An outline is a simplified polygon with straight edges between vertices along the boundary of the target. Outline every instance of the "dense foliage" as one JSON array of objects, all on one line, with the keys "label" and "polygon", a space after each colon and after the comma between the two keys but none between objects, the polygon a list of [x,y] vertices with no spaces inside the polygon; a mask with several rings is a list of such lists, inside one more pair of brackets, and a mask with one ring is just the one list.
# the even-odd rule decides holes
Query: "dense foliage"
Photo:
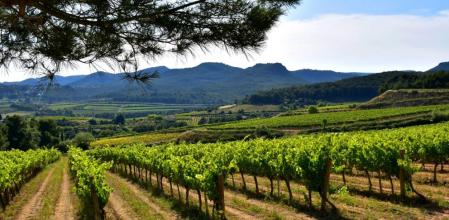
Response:
[{"label": "dense foliage", "polygon": [[[133,67],[137,66],[137,56],[142,55],[151,58],[169,52],[184,54],[198,46],[203,48],[212,45],[222,46],[238,51],[245,51],[258,49],[264,42],[266,34],[288,7],[297,4],[300,0],[236,0],[228,1],[206,0],[188,1],[184,0],[166,1],[141,0],[137,1],[100,0],[80,1],[24,1],[14,0],[0,2],[0,30],[2,41],[0,48],[0,67],[16,64],[23,69],[47,73],[52,77],[59,69],[61,65],[77,61],[90,64],[100,61],[116,61],[123,70],[129,66]],[[130,79],[148,80],[153,76],[137,73],[130,75]]]},{"label": "dense foliage", "polygon": [[30,119],[17,115],[12,116],[7,116],[4,120],[2,124],[0,124],[0,149],[5,150],[14,149],[25,150],[37,148],[49,147],[53,147],[57,145],[60,141],[60,132],[55,122],[50,120],[40,120]]},{"label": "dense foliage", "polygon": [[16,195],[23,184],[49,164],[59,159],[60,155],[59,151],[53,149],[49,150],[37,150],[21,151],[17,150],[9,151],[0,151],[0,204],[4,209],[9,202],[15,194]]},{"label": "dense foliage", "polygon": [[366,101],[378,95],[380,87],[387,81],[394,77],[399,76],[414,74],[409,72],[383,72],[385,73],[373,74],[367,76],[351,78],[329,83],[323,83],[285,88],[274,89],[267,91],[262,91],[247,97],[244,101],[248,103],[260,105],[265,104],[293,104],[298,106],[316,104],[320,101],[337,102]]},{"label": "dense foliage", "polygon": [[384,92],[388,90],[409,89],[434,89],[449,88],[449,72],[441,71],[436,73],[430,74],[424,74],[420,75],[414,74],[397,76],[392,78],[383,84],[380,89],[381,92]]},{"label": "dense foliage", "polygon": [[160,180],[165,177],[170,181],[182,185],[188,189],[196,189],[204,192],[213,200],[219,199],[219,194],[216,187],[219,176],[227,176],[238,172],[242,173],[242,179],[244,174],[254,175],[257,190],[257,176],[268,177],[271,181],[271,193],[273,193],[273,179],[280,179],[285,181],[292,199],[290,181],[301,181],[310,192],[315,191],[319,193],[322,199],[322,204],[332,204],[327,197],[329,182],[328,176],[331,170],[335,172],[344,174],[356,170],[365,172],[371,190],[371,175],[375,172],[378,176],[392,179],[402,177],[407,188],[420,195],[414,188],[412,182],[412,174],[418,170],[412,163],[422,162],[439,164],[449,159],[449,123],[435,125],[404,128],[400,129],[336,134],[327,134],[295,137],[271,140],[257,139],[258,140],[210,144],[170,144],[148,148],[142,145],[135,145],[113,148],[101,148],[90,151],[91,155],[105,161],[114,161],[115,166],[129,167],[128,171],[135,174],[143,178],[143,174],[149,172],[157,175]]},{"label": "dense foliage", "polygon": [[110,194],[112,190],[105,182],[105,172],[111,167],[111,163],[102,163],[87,155],[85,152],[78,148],[70,148],[68,153],[69,157],[69,165],[71,173],[75,181],[75,187],[77,195],[81,198],[84,204],[84,208],[87,212],[91,212],[95,216],[103,216],[104,212],[103,209],[107,203]]}]

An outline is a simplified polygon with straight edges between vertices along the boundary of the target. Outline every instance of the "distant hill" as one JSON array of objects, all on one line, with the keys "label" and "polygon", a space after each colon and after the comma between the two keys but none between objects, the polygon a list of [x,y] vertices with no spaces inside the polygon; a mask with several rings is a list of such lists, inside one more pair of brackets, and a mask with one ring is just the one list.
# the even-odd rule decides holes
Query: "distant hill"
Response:
[{"label": "distant hill", "polygon": [[300,105],[315,104],[321,100],[329,102],[366,101],[378,95],[381,87],[385,82],[392,78],[412,74],[417,74],[414,72],[408,72],[394,71],[368,75],[366,76],[346,79],[334,82],[290,87],[258,92],[246,98],[244,102],[257,105],[266,104],[289,104]]},{"label": "distant hill", "polygon": [[[321,101],[328,102],[342,102],[367,101],[375,97],[388,90],[409,89],[438,89],[449,88],[449,62],[444,62],[426,72],[408,71],[393,71],[367,75],[353,73],[356,77],[339,80],[335,78],[334,82],[319,83],[318,76],[308,80],[310,82],[315,80],[316,84],[303,85],[260,91],[245,98],[244,103],[260,105],[273,104],[303,105],[316,104]],[[331,71],[321,71],[320,76],[325,76],[327,81],[332,77],[337,77],[338,73],[331,74],[327,76],[325,75],[333,72]],[[306,70],[302,70],[302,78],[307,80]]]},{"label": "distant hill", "polygon": [[429,70],[428,72],[432,72],[445,71],[449,71],[449,62],[443,62],[441,63],[437,66]]},{"label": "distant hill", "polygon": [[220,103],[231,102],[261,90],[266,90],[296,85],[302,85],[321,82],[328,82],[366,75],[362,73],[342,73],[330,71],[308,70],[302,70],[290,71],[280,63],[260,64],[247,68],[239,68],[220,63],[204,63],[197,66],[189,68],[170,69],[163,66],[149,68],[140,71],[151,73],[157,71],[160,77],[152,82],[150,86],[133,83],[123,79],[123,73],[115,74],[104,72],[96,72],[88,75],[68,76],[56,76],[54,82],[57,86],[51,89],[51,92],[43,87],[49,82],[44,78],[38,79],[29,79],[19,82],[2,84],[11,89],[18,86],[27,87],[21,91],[14,90],[15,98],[30,93],[42,94],[41,99],[51,101],[79,101],[95,99],[106,99],[120,101],[138,101],[172,103]]},{"label": "distant hill", "polygon": [[425,105],[430,105],[445,104],[449,103],[449,89],[402,89],[400,90],[389,90],[374,98],[369,101],[358,106],[358,108],[365,109],[377,108],[398,107],[416,106]]}]

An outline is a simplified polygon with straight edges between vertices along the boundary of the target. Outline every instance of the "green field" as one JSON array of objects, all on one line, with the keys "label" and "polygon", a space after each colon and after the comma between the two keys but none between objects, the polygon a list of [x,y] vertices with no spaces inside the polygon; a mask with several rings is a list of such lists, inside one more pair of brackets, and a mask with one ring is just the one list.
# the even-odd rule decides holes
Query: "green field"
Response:
[{"label": "green field", "polygon": [[104,138],[97,140],[91,143],[91,147],[113,146],[129,144],[133,143],[138,144],[152,144],[159,143],[168,142],[175,139],[180,136],[180,133],[147,133],[149,134],[145,134],[130,136],[116,137]]},{"label": "green field", "polygon": [[203,105],[194,105],[172,104],[161,104],[131,103],[100,103],[83,103],[79,104],[73,103],[62,103],[52,104],[47,107],[51,110],[68,110],[72,111],[76,115],[89,115],[103,113],[163,113],[172,112],[187,111],[204,107]]},{"label": "green field", "polygon": [[325,119],[328,124],[332,124],[350,122],[365,121],[407,115],[430,112],[435,110],[442,111],[449,110],[449,105],[437,105],[433,106],[429,106],[407,107],[371,110],[356,110],[336,112],[330,112],[314,114],[308,114],[285,116],[281,116],[263,119],[252,119],[230,123],[212,126],[209,126],[210,129],[250,129],[265,126],[271,128],[294,128],[308,126],[321,125]]}]

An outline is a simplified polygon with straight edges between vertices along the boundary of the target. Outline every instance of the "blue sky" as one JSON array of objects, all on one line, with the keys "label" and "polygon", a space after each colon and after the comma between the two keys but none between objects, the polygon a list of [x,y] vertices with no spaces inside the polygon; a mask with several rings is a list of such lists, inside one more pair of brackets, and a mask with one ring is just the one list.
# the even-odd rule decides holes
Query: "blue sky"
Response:
[{"label": "blue sky", "polygon": [[431,16],[443,10],[449,9],[449,0],[303,0],[302,4],[295,9],[290,11],[288,18],[291,19],[306,19],[315,17],[320,15],[327,14],[370,14],[374,15],[401,14]]},{"label": "blue sky", "polygon": [[[266,45],[257,53],[252,53],[249,57],[241,54],[231,54],[219,48],[210,48],[208,52],[197,50],[194,56],[180,57],[169,54],[150,61],[143,61],[139,64],[141,69],[153,66],[165,65],[171,68],[178,68],[195,66],[203,62],[223,62],[232,66],[247,67],[259,63],[270,63],[279,62],[285,65],[289,70],[294,70],[306,68],[332,70],[346,72],[377,72],[393,70],[428,70],[440,62],[449,61],[449,0],[303,0],[302,4],[291,10],[281,20],[267,35]],[[120,70],[112,70],[103,65],[99,65],[101,69],[94,69],[85,65],[78,65],[74,68],[68,68],[61,70],[61,75],[73,75],[86,74],[99,70],[116,72]],[[0,70],[0,81],[16,81],[25,79],[31,76],[12,68],[7,75],[5,70]]]}]

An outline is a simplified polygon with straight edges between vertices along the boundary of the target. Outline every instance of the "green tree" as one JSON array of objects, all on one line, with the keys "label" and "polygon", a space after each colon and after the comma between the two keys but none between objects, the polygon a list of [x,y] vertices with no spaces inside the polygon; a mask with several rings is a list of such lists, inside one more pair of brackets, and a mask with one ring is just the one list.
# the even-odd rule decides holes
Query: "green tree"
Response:
[{"label": "green tree", "polygon": [[29,123],[26,119],[17,115],[13,115],[15,116],[10,116],[6,117],[5,122],[7,128],[7,132],[8,148],[11,149],[15,149],[26,150],[37,147],[39,140],[39,134],[36,128]]},{"label": "green tree", "polygon": [[121,114],[118,115],[117,114],[113,120],[113,122],[114,124],[123,125],[125,124],[125,117]]},{"label": "green tree", "polygon": [[91,125],[97,125],[97,121],[93,118],[92,118],[88,120],[88,123]]},{"label": "green tree", "polygon": [[0,124],[0,150],[5,150],[7,149],[8,143],[6,133],[6,127],[4,125]]},{"label": "green tree", "polygon": [[315,114],[319,112],[318,108],[314,106],[310,106],[308,109],[308,113],[311,114]]},{"label": "green tree", "polygon": [[59,144],[59,131],[56,122],[53,120],[40,120],[38,123],[38,128],[40,135],[40,139],[39,146],[41,147],[48,146],[46,147],[51,147],[55,146]]},{"label": "green tree", "polygon": [[86,132],[81,132],[77,134],[72,141],[72,142],[75,146],[80,148],[84,150],[85,150],[89,149],[90,143],[95,140],[94,136],[90,133]]},{"label": "green tree", "polygon": [[[167,1],[141,0],[137,1],[121,0],[97,0],[81,1],[77,0],[49,1],[40,0],[32,1],[11,0],[0,2],[0,31],[2,38],[0,50],[0,67],[16,64],[21,68],[41,73],[48,73],[51,79],[62,65],[79,61],[90,64],[99,61],[115,61],[123,69],[137,67],[137,56],[152,58],[168,52],[182,55],[190,52],[193,48],[198,46],[202,48],[212,45],[222,46],[235,51],[253,51],[261,47],[266,37],[266,33],[272,28],[286,9],[300,2],[300,0],[232,0],[223,1],[213,0],[183,0]],[[128,76],[145,81],[154,77],[140,72],[134,72]]]}]

